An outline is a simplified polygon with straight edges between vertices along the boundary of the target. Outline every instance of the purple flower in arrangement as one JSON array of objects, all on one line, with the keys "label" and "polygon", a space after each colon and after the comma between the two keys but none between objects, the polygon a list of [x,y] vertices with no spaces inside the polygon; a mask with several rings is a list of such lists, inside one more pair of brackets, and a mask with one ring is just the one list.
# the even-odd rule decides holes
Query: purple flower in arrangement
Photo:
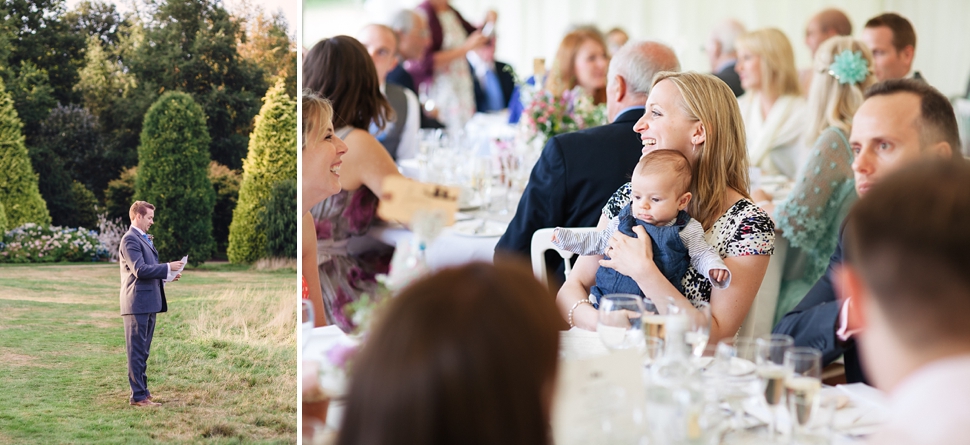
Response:
[{"label": "purple flower in arrangement", "polygon": [[337,288],[333,304],[333,311],[334,321],[336,325],[346,332],[351,332],[356,327],[352,320],[345,314],[345,307],[354,300],[343,288]]},{"label": "purple flower in arrangement", "polygon": [[336,367],[346,371],[349,364],[355,356],[358,350],[358,345],[353,345],[337,344],[326,352],[326,356],[328,361]]}]

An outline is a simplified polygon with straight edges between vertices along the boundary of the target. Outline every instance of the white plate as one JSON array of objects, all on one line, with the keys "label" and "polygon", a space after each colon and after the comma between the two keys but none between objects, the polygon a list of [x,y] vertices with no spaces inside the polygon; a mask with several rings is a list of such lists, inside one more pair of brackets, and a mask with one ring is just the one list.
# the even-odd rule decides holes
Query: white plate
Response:
[{"label": "white plate", "polygon": [[474,210],[480,208],[482,205],[482,201],[480,197],[476,197],[466,203],[459,202],[459,210],[462,211]]},{"label": "white plate", "polygon": [[[494,221],[487,221],[483,228],[481,219],[473,219],[471,220],[456,222],[452,227],[456,234],[461,236],[478,237],[497,237],[502,235],[507,228],[507,224]],[[483,229],[477,233],[476,232],[479,227]]]},{"label": "white plate", "polygon": [[735,376],[741,376],[753,373],[756,369],[756,364],[748,360],[736,357],[731,357],[729,374]]}]

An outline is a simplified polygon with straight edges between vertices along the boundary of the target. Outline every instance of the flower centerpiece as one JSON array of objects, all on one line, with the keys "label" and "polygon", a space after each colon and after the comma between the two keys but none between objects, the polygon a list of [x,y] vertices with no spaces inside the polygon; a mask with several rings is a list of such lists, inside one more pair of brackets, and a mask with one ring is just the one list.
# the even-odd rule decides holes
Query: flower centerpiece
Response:
[{"label": "flower centerpiece", "polygon": [[595,105],[592,99],[581,87],[577,86],[571,90],[566,91],[559,97],[544,89],[528,91],[531,88],[522,88],[524,103],[529,103],[524,111],[520,122],[529,142],[537,141],[541,144],[553,136],[605,124],[607,120],[606,116],[605,105]]}]

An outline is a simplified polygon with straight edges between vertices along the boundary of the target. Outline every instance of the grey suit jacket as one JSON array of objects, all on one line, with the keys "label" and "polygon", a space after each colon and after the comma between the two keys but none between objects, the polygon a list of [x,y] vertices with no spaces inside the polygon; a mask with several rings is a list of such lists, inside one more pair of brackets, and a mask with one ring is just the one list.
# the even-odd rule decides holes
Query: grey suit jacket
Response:
[{"label": "grey suit jacket", "polygon": [[121,315],[155,313],[168,311],[162,280],[167,277],[169,267],[165,264],[159,264],[157,251],[136,229],[132,227],[121,239],[119,250],[119,260],[121,284],[120,297]]}]

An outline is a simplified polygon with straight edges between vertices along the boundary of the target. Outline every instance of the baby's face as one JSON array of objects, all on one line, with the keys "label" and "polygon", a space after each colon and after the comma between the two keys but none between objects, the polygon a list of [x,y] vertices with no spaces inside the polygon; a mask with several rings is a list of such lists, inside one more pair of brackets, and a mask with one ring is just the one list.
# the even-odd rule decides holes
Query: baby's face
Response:
[{"label": "baby's face", "polygon": [[681,185],[680,180],[673,174],[634,174],[631,183],[631,208],[633,216],[638,219],[654,225],[661,225],[666,224],[675,219],[679,211],[685,209],[690,199],[690,193],[682,193],[680,189]]}]

